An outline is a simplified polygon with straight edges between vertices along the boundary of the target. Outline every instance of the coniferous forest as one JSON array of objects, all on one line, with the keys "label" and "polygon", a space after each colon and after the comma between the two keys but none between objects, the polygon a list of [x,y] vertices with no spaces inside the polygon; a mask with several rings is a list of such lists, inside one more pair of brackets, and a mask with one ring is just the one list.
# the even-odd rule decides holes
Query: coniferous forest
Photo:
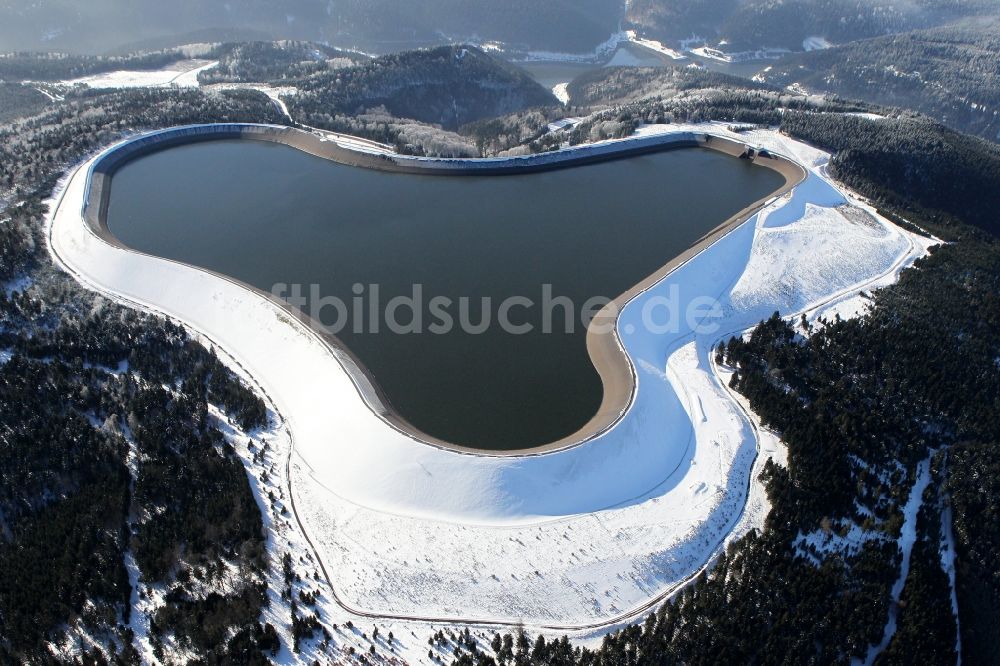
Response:
[{"label": "coniferous forest", "polygon": [[[52,265],[44,236],[45,201],[64,167],[127,131],[182,122],[223,120],[278,121],[272,104],[241,93],[209,97],[198,92],[138,91],[88,96],[0,131],[3,177],[13,202],[0,213],[0,362],[0,632],[0,663],[39,663],[52,659],[48,642],[66,630],[112,647],[120,663],[138,663],[127,627],[132,592],[126,554],[134,560],[139,593],[164,588],[168,602],[153,620],[153,641],[193,647],[208,658],[240,653],[266,635],[258,622],[264,597],[262,572],[268,567],[260,510],[251,493],[242,463],[226,444],[218,423],[207,411],[211,404],[246,433],[266,426],[270,417],[262,401],[218,359],[215,353],[172,322],[111,301],[86,290]],[[236,567],[247,574],[225,594],[204,598],[196,591]]]}]

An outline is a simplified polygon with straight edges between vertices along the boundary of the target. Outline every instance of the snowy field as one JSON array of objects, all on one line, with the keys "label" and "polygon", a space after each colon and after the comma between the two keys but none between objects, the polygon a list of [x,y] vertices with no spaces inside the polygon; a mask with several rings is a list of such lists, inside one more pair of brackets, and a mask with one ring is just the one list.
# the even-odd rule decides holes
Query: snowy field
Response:
[{"label": "snowy field", "polygon": [[162,69],[152,70],[125,70],[109,72],[59,82],[59,85],[73,86],[82,84],[95,89],[109,89],[147,87],[199,87],[198,74],[217,65],[219,61],[213,61],[192,59],[180,61]]},{"label": "snowy field", "polygon": [[[713,364],[715,343],[747,329],[776,310],[791,318],[861,314],[867,301],[859,293],[891,282],[933,243],[893,225],[824,176],[829,155],[767,129],[731,135],[722,124],[641,127],[641,136],[693,131],[734,138],[792,158],[809,171],[806,180],[632,300],[619,317],[618,332],[638,378],[638,391],[623,418],[600,436],[570,449],[523,457],[474,456],[419,443],[393,429],[370,410],[332,350],[269,301],[233,283],[183,265],[114,248],[92,234],[81,219],[89,160],[61,184],[51,221],[50,242],[55,258],[87,286],[183,321],[223,350],[268,398],[283,423],[272,437],[271,471],[264,481],[245,455],[251,479],[278,485],[286,512],[269,523],[273,540],[289,544],[322,578],[324,622],[378,622],[409,638],[399,653],[414,661],[426,660],[428,631],[445,623],[504,624],[595,640],[610,628],[638,618],[708,565],[726,541],[762,524],[768,505],[755,476],[768,456],[783,461],[782,445],[750,416],[744,403],[727,388],[728,371]],[[717,331],[653,335],[639,323],[642,305],[674,289],[686,300],[710,295],[722,305]]]}]

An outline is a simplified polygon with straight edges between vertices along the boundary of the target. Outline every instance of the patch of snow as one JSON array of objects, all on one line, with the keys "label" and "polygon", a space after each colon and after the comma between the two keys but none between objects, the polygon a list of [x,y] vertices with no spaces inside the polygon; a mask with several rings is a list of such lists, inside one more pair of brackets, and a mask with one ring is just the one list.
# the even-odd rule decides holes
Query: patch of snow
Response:
[{"label": "patch of snow", "polygon": [[175,63],[168,68],[144,71],[130,70],[122,70],[98,74],[59,82],[64,86],[85,85],[94,89],[109,89],[147,87],[198,87],[198,73],[219,65],[217,61],[189,60]]},{"label": "patch of snow", "polygon": [[[242,431],[217,406],[209,404],[208,409],[214,423],[243,463],[251,490],[260,511],[266,535],[266,548],[269,560],[267,570],[268,602],[262,610],[261,624],[271,624],[279,635],[281,646],[280,652],[275,656],[277,663],[294,663],[298,660],[292,650],[293,638],[290,630],[291,610],[289,600],[281,596],[285,586],[282,556],[286,553],[292,554],[294,563],[298,564],[303,556],[311,552],[302,535],[292,528],[288,499],[289,492],[280,468],[287,456],[290,445],[288,434],[280,422],[253,438]],[[233,369],[238,371],[239,367],[233,360],[223,355],[222,360]],[[304,580],[308,580],[308,572],[299,572]],[[277,417],[272,411],[270,415],[273,424]]]},{"label": "patch of snow", "polygon": [[39,92],[48,98],[52,102],[58,102],[63,100],[65,96],[56,94],[48,90],[42,85],[31,86]]},{"label": "patch of snow", "polygon": [[918,464],[914,483],[907,502],[903,509],[903,521],[898,542],[902,557],[899,576],[891,588],[891,600],[888,620],[886,624],[881,642],[875,646],[870,646],[865,662],[866,666],[870,666],[889,644],[896,630],[896,626],[900,596],[909,572],[910,558],[916,538],[916,529],[917,515],[922,504],[923,492],[931,482],[930,463],[933,453]]},{"label": "patch of snow", "polygon": [[749,477],[749,489],[742,516],[727,537],[726,544],[739,539],[746,535],[752,529],[763,530],[767,516],[770,512],[771,505],[766,488],[760,477],[766,463],[770,461],[783,467],[787,467],[787,448],[777,433],[762,424],[758,416],[753,413],[746,398],[729,387],[729,382],[733,374],[732,368],[716,365],[713,354],[712,359],[713,370],[733,401],[738,405],[756,433],[758,454]]},{"label": "patch of snow", "polygon": [[[198,76],[201,72],[215,68],[219,64],[218,61],[212,61],[183,72],[168,84],[178,87],[189,87],[193,88],[199,86]],[[191,61],[194,62],[204,62],[202,61]]]},{"label": "patch of snow", "polygon": [[808,52],[810,51],[828,49],[833,45],[829,41],[822,37],[818,36],[811,36],[804,39],[802,44],[803,50]]},{"label": "patch of snow", "polygon": [[831,302],[828,306],[816,311],[807,319],[813,332],[819,330],[825,322],[831,322],[839,319],[845,321],[863,316],[871,307],[872,301],[869,295],[863,291],[852,295],[845,295],[842,299]]},{"label": "patch of snow", "polygon": [[569,82],[562,82],[564,83],[559,83],[552,87],[552,93],[563,105],[568,105],[570,101],[570,96],[568,90]]},{"label": "patch of snow", "polygon": [[813,173],[799,188],[813,189],[812,198],[797,211],[792,203],[768,214],[763,214],[755,242],[755,250],[749,258],[747,269],[732,290],[732,306],[740,311],[754,314],[758,320],[765,319],[775,310],[774,304],[783,302],[791,305],[783,310],[798,311],[832,292],[836,293],[857,283],[860,276],[871,275],[891,267],[897,258],[908,254],[911,241],[903,235],[889,233],[886,228],[871,232],[848,224],[838,210],[839,201],[826,206],[811,201],[822,202],[825,195],[834,196],[836,191],[818,176]]},{"label": "patch of snow", "polygon": [[[96,652],[110,660],[109,647],[120,647],[114,634],[104,633],[97,635],[92,634],[81,617],[75,617],[69,623],[54,629],[52,633],[55,637],[44,643],[47,650],[58,663],[72,663],[79,660],[79,656],[85,652],[91,653]],[[83,604],[83,613],[92,613],[96,610],[92,601],[88,600]]]},{"label": "patch of snow", "polygon": [[885,119],[885,116],[880,114],[868,112],[851,112],[845,113],[843,115],[862,118],[870,120],[881,120]]},{"label": "patch of snow", "polygon": [[138,566],[133,551],[129,548],[125,554],[125,565],[131,590],[129,602],[130,612],[128,627],[133,631],[133,644],[146,663],[155,663],[150,633],[150,624],[152,616],[163,603],[163,598],[166,593],[166,589],[160,585],[154,587],[142,583]]},{"label": "patch of snow", "polygon": [[12,358],[13,354],[12,350],[8,348],[9,349],[0,349],[0,366],[5,365]]},{"label": "patch of snow", "polygon": [[646,64],[636,54],[629,50],[623,49],[617,49],[611,59],[604,64],[604,67],[637,67]]}]

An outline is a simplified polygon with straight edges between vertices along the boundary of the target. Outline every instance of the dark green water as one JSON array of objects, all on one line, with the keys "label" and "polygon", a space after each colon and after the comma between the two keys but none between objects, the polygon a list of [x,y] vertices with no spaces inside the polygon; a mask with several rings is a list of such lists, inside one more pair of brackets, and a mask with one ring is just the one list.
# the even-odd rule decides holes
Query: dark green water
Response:
[{"label": "dark green water", "polygon": [[[117,237],[134,249],[212,269],[271,292],[275,283],[318,285],[320,297],[338,296],[347,305],[349,322],[337,336],[364,363],[397,411],[420,430],[455,444],[491,449],[513,449],[545,444],[570,434],[591,419],[602,399],[602,385],[585,349],[585,330],[577,316],[573,333],[564,333],[564,308],[554,308],[554,334],[543,333],[543,283],[578,306],[594,295],[615,297],[647,277],[730,216],[780,187],[784,180],[773,171],[708,150],[685,149],[536,174],[511,176],[453,177],[394,174],[340,165],[279,145],[248,141],[218,141],[171,148],[128,163],[114,176],[107,224]],[[423,288],[423,333],[389,333],[384,316],[378,332],[355,330],[353,285],[362,284],[366,296],[377,283],[382,308],[393,296],[410,295],[418,282]],[[469,297],[469,323],[482,322],[482,297],[491,297],[491,326],[479,334],[457,327],[443,335],[426,330],[442,319],[432,315],[429,301],[444,295],[454,302],[446,311],[459,321],[461,297]],[[535,331],[525,334],[507,333],[495,324],[500,302],[511,295],[530,298],[534,308],[512,307],[509,318],[515,324],[533,323]],[[336,309],[327,306],[319,315],[327,325],[338,321]],[[405,307],[396,311],[398,323],[410,324],[410,311]],[[367,322],[372,306],[369,297],[359,322]]]}]

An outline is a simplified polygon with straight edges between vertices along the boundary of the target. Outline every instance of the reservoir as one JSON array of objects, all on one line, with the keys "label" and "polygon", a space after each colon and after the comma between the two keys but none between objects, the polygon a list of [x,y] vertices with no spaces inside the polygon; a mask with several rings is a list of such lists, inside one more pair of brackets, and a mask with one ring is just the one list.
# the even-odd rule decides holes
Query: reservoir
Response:
[{"label": "reservoir", "polygon": [[[132,249],[216,271],[282,297],[302,296],[295,304],[323,322],[366,371],[392,409],[414,429],[442,441],[470,448],[512,450],[544,445],[575,433],[596,414],[604,388],[587,350],[581,307],[594,296],[617,297],[671,261],[728,218],[785,185],[784,177],[770,169],[711,150],[686,148],[531,174],[492,176],[409,175],[343,165],[277,143],[217,140],[172,147],[131,160],[114,173],[107,212],[108,229]],[[391,328],[387,305],[399,296],[417,305],[396,307]],[[516,331],[499,325],[499,308],[504,302]],[[442,310],[455,320],[450,329],[431,307],[435,297]]]}]

